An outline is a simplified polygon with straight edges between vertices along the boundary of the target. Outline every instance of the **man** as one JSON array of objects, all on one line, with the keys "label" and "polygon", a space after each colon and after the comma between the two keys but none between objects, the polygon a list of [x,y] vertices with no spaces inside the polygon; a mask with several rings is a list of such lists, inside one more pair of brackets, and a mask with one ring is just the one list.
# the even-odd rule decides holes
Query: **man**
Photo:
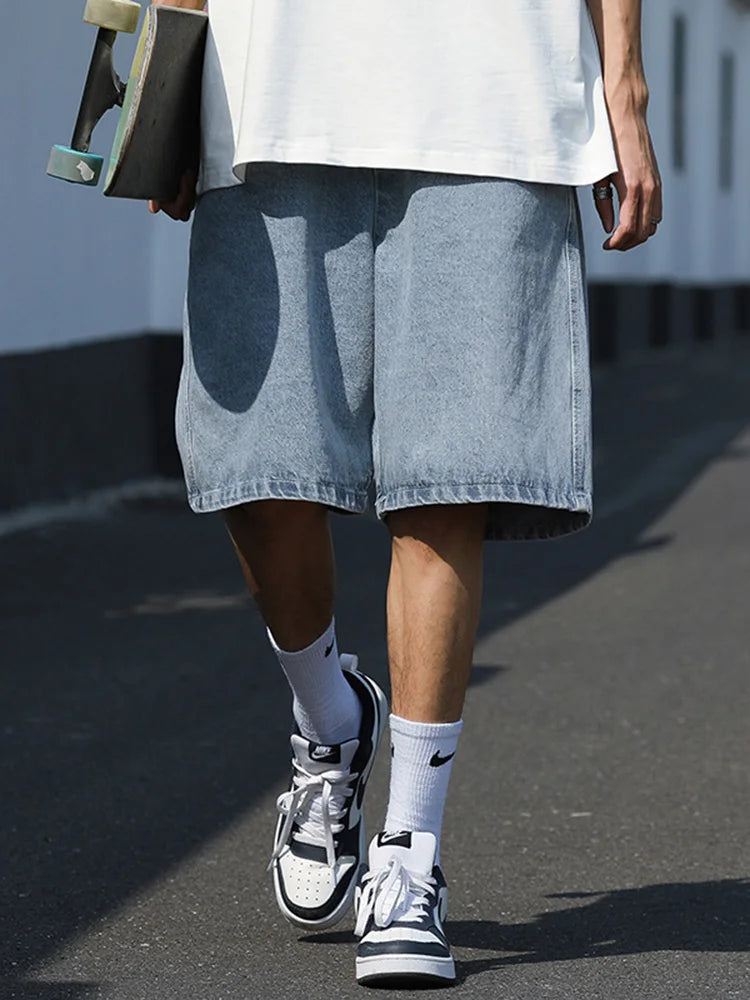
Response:
[{"label": "man", "polygon": [[[646,122],[647,93],[640,56],[640,0],[463,0],[378,0],[374,2],[211,0],[204,94],[202,180],[192,237],[178,433],[191,506],[198,511],[222,509],[248,583],[293,693],[293,783],[281,798],[271,863],[278,904],[288,920],[305,929],[326,928],[342,918],[356,894],[357,980],[454,980],[455,970],[444,928],[446,889],[438,857],[443,810],[458,737],[480,606],[482,549],[485,539],[554,537],[586,526],[591,512],[589,383],[583,260],[575,186],[592,182],[609,249],[628,250],[653,236],[661,218],[660,182]],[[361,801],[385,720],[385,695],[337,649],[329,510],[363,512],[372,501],[392,536],[393,557],[387,596],[392,765],[388,813],[365,858]],[[150,206],[186,220],[193,207],[194,185],[188,177],[176,202]],[[611,185],[620,197],[616,229]]]}]

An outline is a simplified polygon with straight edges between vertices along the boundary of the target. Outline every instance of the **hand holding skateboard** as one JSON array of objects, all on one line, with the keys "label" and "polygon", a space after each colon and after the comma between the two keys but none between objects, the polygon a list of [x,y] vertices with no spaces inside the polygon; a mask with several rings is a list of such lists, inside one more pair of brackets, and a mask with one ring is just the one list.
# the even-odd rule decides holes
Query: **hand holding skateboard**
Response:
[{"label": "hand holding skateboard", "polygon": [[113,48],[118,31],[133,33],[137,27],[141,5],[131,0],[88,0],[83,19],[99,28],[70,146],[53,146],[47,170],[51,176],[89,186],[97,185],[105,159],[89,151],[93,130],[106,111],[117,105],[122,108],[105,180],[104,195],[151,200],[160,205],[178,205],[184,215],[186,202],[182,192],[188,176],[197,172],[200,142],[200,88],[208,16],[196,8],[198,0],[170,0],[169,5],[158,3],[149,8],[126,85],[114,71]]},{"label": "hand holding skateboard", "polygon": [[196,195],[197,173],[191,169],[184,174],[181,180],[177,197],[171,201],[150,199],[148,203],[149,211],[155,215],[162,211],[175,221],[188,222],[196,201]]}]

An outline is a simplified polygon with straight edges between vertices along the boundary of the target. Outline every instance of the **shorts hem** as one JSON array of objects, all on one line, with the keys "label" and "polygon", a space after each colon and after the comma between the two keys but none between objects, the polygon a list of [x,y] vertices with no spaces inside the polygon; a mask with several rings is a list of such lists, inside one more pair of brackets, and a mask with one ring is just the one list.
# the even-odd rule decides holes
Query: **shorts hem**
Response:
[{"label": "shorts hem", "polygon": [[375,504],[376,515],[382,520],[391,512],[406,508],[435,504],[487,503],[491,505],[486,534],[487,540],[545,540],[576,532],[586,527],[591,521],[592,503],[591,494],[584,492],[567,493],[530,484],[502,483],[470,483],[453,485],[401,487],[377,496]]},{"label": "shorts hem", "polygon": [[208,513],[240,505],[244,503],[267,499],[299,500],[319,503],[351,513],[364,513],[368,506],[368,495],[366,491],[341,487],[331,484],[276,480],[259,480],[248,483],[202,491],[188,491],[188,499],[191,509],[197,513]]}]

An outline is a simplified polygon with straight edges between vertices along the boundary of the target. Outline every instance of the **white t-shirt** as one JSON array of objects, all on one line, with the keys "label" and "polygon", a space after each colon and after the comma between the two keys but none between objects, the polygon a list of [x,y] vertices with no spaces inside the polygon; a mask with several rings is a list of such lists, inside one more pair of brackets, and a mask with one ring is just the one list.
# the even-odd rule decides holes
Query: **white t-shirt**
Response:
[{"label": "white t-shirt", "polygon": [[245,165],[258,160],[408,169],[502,177],[570,185],[590,183],[617,169],[604,97],[598,48],[585,0],[209,0],[210,26],[204,78],[202,189],[226,186],[244,178]]}]

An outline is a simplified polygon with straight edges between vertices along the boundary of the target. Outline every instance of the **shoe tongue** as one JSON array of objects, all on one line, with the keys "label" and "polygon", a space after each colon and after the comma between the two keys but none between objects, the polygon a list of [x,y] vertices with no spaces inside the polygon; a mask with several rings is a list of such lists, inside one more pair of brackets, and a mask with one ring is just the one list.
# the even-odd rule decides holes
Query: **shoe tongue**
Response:
[{"label": "shoe tongue", "polygon": [[321,744],[310,741],[294,733],[291,737],[292,750],[295,758],[309,774],[319,774],[330,770],[345,771],[349,769],[359,744],[358,740],[354,739],[341,744],[329,745]]},{"label": "shoe tongue", "polygon": [[392,857],[398,858],[406,869],[412,873],[424,876],[430,876],[435,862],[436,838],[432,833],[426,832],[403,832],[379,833],[371,843],[369,851],[369,864],[371,871],[385,867]]}]

